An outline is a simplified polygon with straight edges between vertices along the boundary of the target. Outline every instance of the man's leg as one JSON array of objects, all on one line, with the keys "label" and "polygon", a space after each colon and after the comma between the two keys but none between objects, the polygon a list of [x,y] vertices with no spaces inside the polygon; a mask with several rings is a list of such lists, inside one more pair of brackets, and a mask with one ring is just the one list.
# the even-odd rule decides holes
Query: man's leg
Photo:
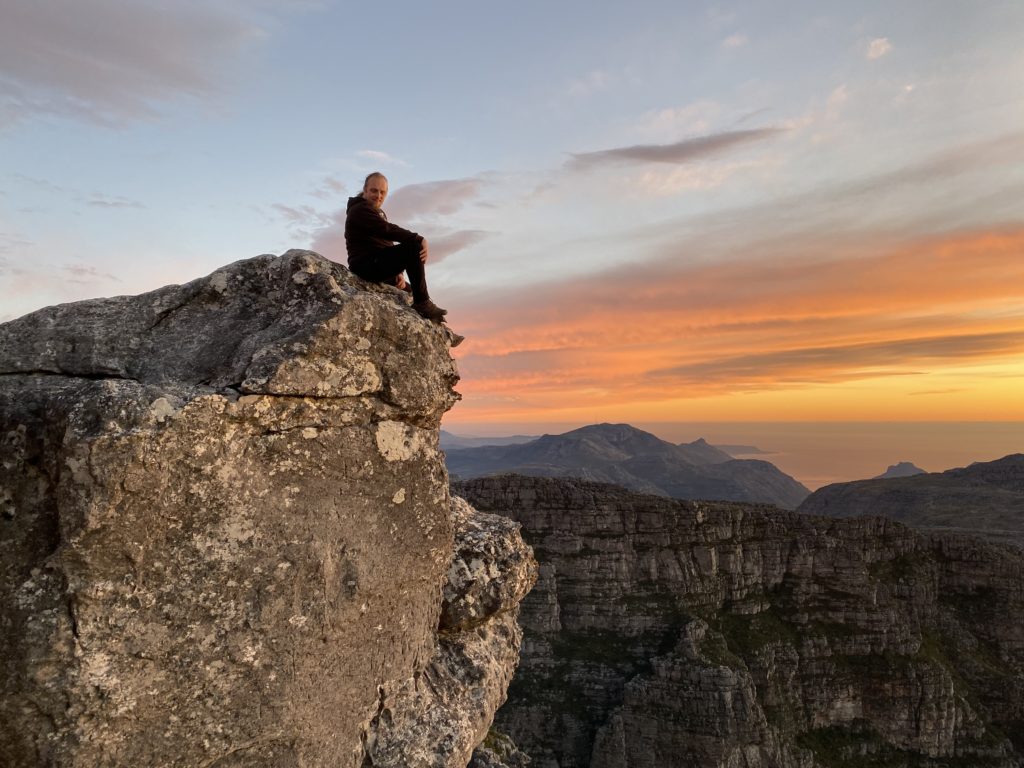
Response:
[{"label": "man's leg", "polygon": [[407,273],[415,302],[424,302],[430,299],[426,282],[424,265],[419,259],[419,246],[414,244],[399,244],[391,247],[382,249],[352,269],[358,276],[374,282],[385,282],[389,284],[395,284],[397,276],[403,272]]},{"label": "man's leg", "polygon": [[418,245],[399,244],[375,253],[372,258],[361,262],[352,268],[353,272],[364,279],[376,282],[396,283],[396,277],[404,271],[408,275],[413,294],[413,309],[423,317],[436,321],[442,320],[447,311],[436,306],[430,299],[425,276],[425,267],[420,258],[420,250]]}]

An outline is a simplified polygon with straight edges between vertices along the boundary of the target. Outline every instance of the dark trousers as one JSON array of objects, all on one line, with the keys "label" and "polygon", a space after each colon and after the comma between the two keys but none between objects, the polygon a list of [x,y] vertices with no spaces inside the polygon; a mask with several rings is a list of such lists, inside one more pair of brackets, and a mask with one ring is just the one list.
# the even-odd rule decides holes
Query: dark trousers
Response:
[{"label": "dark trousers", "polygon": [[409,283],[413,291],[414,302],[421,302],[429,299],[429,293],[427,288],[424,265],[420,258],[420,244],[398,244],[375,252],[349,264],[351,271],[358,276],[368,281],[395,284],[398,277],[403,271],[407,274]]}]

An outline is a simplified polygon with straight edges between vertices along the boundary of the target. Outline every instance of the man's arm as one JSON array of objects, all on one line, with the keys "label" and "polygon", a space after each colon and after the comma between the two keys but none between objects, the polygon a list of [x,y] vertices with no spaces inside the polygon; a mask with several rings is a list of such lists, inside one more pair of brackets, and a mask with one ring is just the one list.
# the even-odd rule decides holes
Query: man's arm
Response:
[{"label": "man's arm", "polygon": [[349,223],[370,237],[402,243],[421,243],[424,239],[421,235],[403,228],[388,221],[369,206],[362,205],[348,212]]}]

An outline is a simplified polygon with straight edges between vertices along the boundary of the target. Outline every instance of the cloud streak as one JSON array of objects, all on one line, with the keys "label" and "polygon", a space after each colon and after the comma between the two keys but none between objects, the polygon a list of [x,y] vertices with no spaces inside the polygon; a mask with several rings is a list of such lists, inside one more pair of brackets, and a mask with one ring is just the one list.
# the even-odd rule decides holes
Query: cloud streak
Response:
[{"label": "cloud streak", "polygon": [[1002,332],[910,338],[889,341],[774,350],[770,352],[740,355],[651,371],[648,375],[653,379],[670,379],[677,385],[702,385],[727,382],[730,387],[741,388],[750,384],[816,383],[863,378],[878,375],[913,375],[934,365],[996,356],[1013,355],[1024,349],[1024,326],[1019,330]]},{"label": "cloud streak", "polygon": [[611,165],[649,163],[681,164],[716,156],[733,149],[762,141],[782,133],[784,129],[772,128],[759,128],[724,132],[688,139],[670,144],[643,144],[583,153],[572,153],[565,166],[571,170],[586,171]]},{"label": "cloud streak", "polygon": [[463,380],[460,389],[470,404],[479,396],[482,409],[497,399],[511,398],[523,408],[609,406],[617,398],[625,406],[677,398],[785,391],[810,386],[930,373],[1020,357],[1024,351],[1024,227],[1005,230],[967,231],[894,245],[864,240],[835,257],[815,260],[800,252],[789,256],[770,247],[742,262],[623,268],[575,280],[571,286],[531,288],[449,303],[454,323],[468,339],[458,352]]},{"label": "cloud streak", "polygon": [[187,0],[171,5],[143,0],[126,4],[117,0],[50,0],[44,3],[8,1],[3,3],[4,23],[0,27],[0,117],[7,125],[42,115],[57,115],[108,125],[120,125],[136,119],[151,119],[159,115],[159,103],[182,96],[209,98],[218,93],[218,76],[239,52],[263,35],[258,27],[246,19],[211,10],[204,4]]},{"label": "cloud streak", "polygon": [[492,235],[492,233],[480,230],[456,230],[428,238],[430,246],[430,263],[436,264],[453,254],[471,247],[481,242]]},{"label": "cloud streak", "polygon": [[397,222],[422,220],[442,216],[451,216],[479,198],[483,181],[477,177],[464,179],[444,180],[407,185],[396,190],[388,199],[385,204],[388,216]]}]

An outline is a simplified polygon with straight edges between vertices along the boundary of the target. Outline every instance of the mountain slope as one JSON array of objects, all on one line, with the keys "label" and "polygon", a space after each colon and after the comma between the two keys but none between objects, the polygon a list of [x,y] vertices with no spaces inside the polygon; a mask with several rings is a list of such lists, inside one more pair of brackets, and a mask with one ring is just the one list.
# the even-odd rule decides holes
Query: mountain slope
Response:
[{"label": "mountain slope", "polygon": [[585,427],[559,435],[545,435],[531,442],[515,445],[454,449],[445,452],[449,473],[463,479],[506,473],[551,477],[574,477],[589,480],[615,483],[632,490],[683,499],[712,499],[769,503],[785,508],[795,508],[809,493],[808,489],[766,461],[738,460],[701,440],[677,446],[627,424],[600,424]]},{"label": "mountain slope", "polygon": [[813,493],[797,509],[802,513],[842,517],[865,515],[882,515],[919,528],[954,530],[1024,546],[1024,454],[1014,454],[998,460],[947,471],[902,478],[875,479],[829,485]]}]

